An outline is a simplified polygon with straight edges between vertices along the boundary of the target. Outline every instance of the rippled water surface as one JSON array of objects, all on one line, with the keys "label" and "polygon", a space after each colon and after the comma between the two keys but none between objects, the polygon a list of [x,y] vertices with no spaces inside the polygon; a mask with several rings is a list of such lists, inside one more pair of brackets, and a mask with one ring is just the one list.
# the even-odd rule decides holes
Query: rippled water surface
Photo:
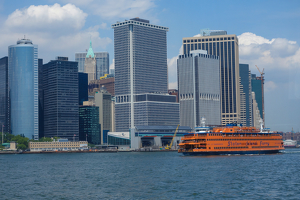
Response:
[{"label": "rippled water surface", "polygon": [[289,149],[280,154],[268,155],[249,155],[192,157],[184,156],[175,152],[113,153],[86,153],[64,154],[0,155],[0,191],[1,199],[122,199],[300,199],[300,149]]}]

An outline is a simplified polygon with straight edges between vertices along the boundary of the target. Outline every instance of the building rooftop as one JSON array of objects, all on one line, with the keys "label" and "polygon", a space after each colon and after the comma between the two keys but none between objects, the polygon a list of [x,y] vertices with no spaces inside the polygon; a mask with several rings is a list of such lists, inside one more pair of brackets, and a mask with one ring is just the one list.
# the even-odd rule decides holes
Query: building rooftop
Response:
[{"label": "building rooftop", "polygon": [[18,40],[17,43],[18,44],[33,44],[31,40],[29,39],[20,39],[22,40]]},{"label": "building rooftop", "polygon": [[94,58],[95,57],[94,54],[92,47],[92,42],[90,39],[90,45],[87,53],[86,58],[90,58],[88,57]]}]

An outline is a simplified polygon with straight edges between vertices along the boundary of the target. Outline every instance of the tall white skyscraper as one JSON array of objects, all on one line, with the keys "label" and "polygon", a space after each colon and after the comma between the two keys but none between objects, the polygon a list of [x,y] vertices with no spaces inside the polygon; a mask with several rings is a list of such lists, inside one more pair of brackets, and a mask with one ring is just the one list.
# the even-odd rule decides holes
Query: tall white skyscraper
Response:
[{"label": "tall white skyscraper", "polygon": [[239,70],[239,52],[238,39],[236,35],[227,35],[227,31],[222,31],[202,30],[200,34],[202,36],[193,37],[189,37],[183,38],[183,48],[184,54],[188,54],[194,50],[206,50],[209,55],[214,55],[219,56],[220,64],[220,70],[221,92],[221,113],[222,125],[226,125],[228,123],[238,122],[240,113],[240,93]]},{"label": "tall white skyscraper", "polygon": [[[111,24],[114,31],[115,80],[115,94],[116,98],[115,107],[115,117],[116,131],[128,131],[138,125],[178,125],[179,121],[179,105],[176,101],[176,97],[171,95],[167,95],[168,86],[167,63],[167,40],[166,36],[168,28],[151,24],[148,20],[138,18],[134,18],[127,21]],[[133,140],[134,135],[130,136]]]},{"label": "tall white skyscraper", "polygon": [[206,118],[206,125],[221,125],[220,100],[220,82],[219,57],[214,55],[208,55],[206,50],[201,50],[189,51],[191,52],[188,54],[180,55],[177,61],[178,79],[178,87],[180,107],[180,126],[187,126],[194,128],[200,125],[202,116]]}]

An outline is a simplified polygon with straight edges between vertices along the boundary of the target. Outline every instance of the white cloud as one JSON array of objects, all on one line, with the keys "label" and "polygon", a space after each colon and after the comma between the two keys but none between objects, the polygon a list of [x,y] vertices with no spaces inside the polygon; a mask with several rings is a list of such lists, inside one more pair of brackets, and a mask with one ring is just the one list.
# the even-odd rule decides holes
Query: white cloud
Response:
[{"label": "white cloud", "polygon": [[115,59],[113,59],[111,65],[110,63],[109,69],[115,69]]},{"label": "white cloud", "polygon": [[278,87],[276,83],[272,81],[266,81],[264,84],[264,88],[265,92],[273,91],[274,90]]},{"label": "white cloud", "polygon": [[259,44],[257,45],[264,44],[271,44],[274,40],[275,39],[269,40],[260,36],[257,36],[256,34],[248,32],[247,32],[245,33],[244,33],[239,36],[238,37],[239,41],[239,45],[244,45]]},{"label": "white cloud", "polygon": [[239,42],[239,49],[240,63],[249,63],[253,70],[257,64],[261,68],[265,68],[267,71],[277,69],[291,69],[296,67],[300,64],[299,59],[299,53],[300,53],[298,44],[294,41],[290,41],[284,38],[274,38],[270,40],[260,36],[258,36],[252,33],[247,32],[242,34],[238,36]]},{"label": "white cloud", "polygon": [[55,4],[51,6],[47,5],[40,5],[36,6],[32,5],[30,7],[21,10],[17,9],[13,13],[9,15],[5,23],[5,27],[11,30],[24,30],[28,31],[33,29],[36,31],[48,31],[55,30],[55,31],[59,30],[60,32],[63,30],[71,32],[72,31],[81,29],[84,26],[87,14],[85,13],[74,5],[69,4],[62,6]]},{"label": "white cloud", "polygon": [[[97,30],[107,27],[105,23],[84,29],[85,22],[87,14],[74,5],[68,4],[61,7],[58,3],[53,5],[33,6],[19,10],[17,10],[10,14],[4,23],[0,25],[1,32],[0,33],[1,40],[0,41],[0,46],[8,46],[16,43],[16,41],[26,35],[26,37],[32,40],[34,44],[37,44],[39,49],[39,57],[44,59],[45,63],[56,56],[68,56],[70,60],[74,59],[75,52],[83,52],[88,48],[90,39],[92,39],[94,49],[98,48],[105,49],[108,44],[112,43],[111,38],[102,38]],[[7,48],[1,48],[0,53],[7,55]]]},{"label": "white cloud", "polygon": [[111,19],[116,20],[121,18],[122,19],[127,19],[137,17],[145,18],[150,19],[154,19],[153,14],[151,11],[152,8],[156,7],[154,0],[90,0],[86,3],[85,1],[75,0],[65,0],[62,2],[71,2],[76,5],[85,7],[87,9],[92,11],[92,13],[106,19]]}]

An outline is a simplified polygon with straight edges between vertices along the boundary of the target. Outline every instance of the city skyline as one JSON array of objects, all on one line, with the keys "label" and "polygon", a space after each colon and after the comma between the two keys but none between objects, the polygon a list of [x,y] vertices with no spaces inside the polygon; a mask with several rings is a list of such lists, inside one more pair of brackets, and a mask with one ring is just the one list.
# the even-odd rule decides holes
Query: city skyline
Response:
[{"label": "city skyline", "polygon": [[[49,5],[39,6],[41,1],[20,1],[16,4],[6,1],[0,1],[0,8],[1,46],[0,51],[1,57],[7,56],[7,47],[12,44],[18,39],[25,37],[33,40],[35,44],[39,45],[39,58],[43,58],[45,63],[57,55],[66,56],[75,61],[74,52],[84,52],[88,47],[88,41],[92,38],[94,51],[107,51],[110,55],[110,63],[113,68],[113,31],[110,27],[111,24],[135,17],[148,19],[157,25],[169,27],[167,46],[168,50],[168,67],[170,88],[174,88],[177,84],[176,73],[176,62],[180,50],[183,37],[192,37],[200,33],[200,29],[209,28],[216,30],[227,30],[228,34],[236,34],[239,39],[240,64],[248,64],[252,73],[260,76],[255,64],[261,69],[265,68],[265,108],[266,126],[279,131],[299,131],[300,91],[300,83],[299,79],[300,73],[300,54],[298,28],[300,2],[294,1],[288,1],[284,4],[279,1],[250,2],[218,1],[213,4],[206,2],[191,1],[187,4],[180,1],[119,1],[112,3],[108,1],[87,1],[83,2],[62,0],[56,3],[51,0],[42,2]],[[44,13],[56,13],[53,15]]]}]

